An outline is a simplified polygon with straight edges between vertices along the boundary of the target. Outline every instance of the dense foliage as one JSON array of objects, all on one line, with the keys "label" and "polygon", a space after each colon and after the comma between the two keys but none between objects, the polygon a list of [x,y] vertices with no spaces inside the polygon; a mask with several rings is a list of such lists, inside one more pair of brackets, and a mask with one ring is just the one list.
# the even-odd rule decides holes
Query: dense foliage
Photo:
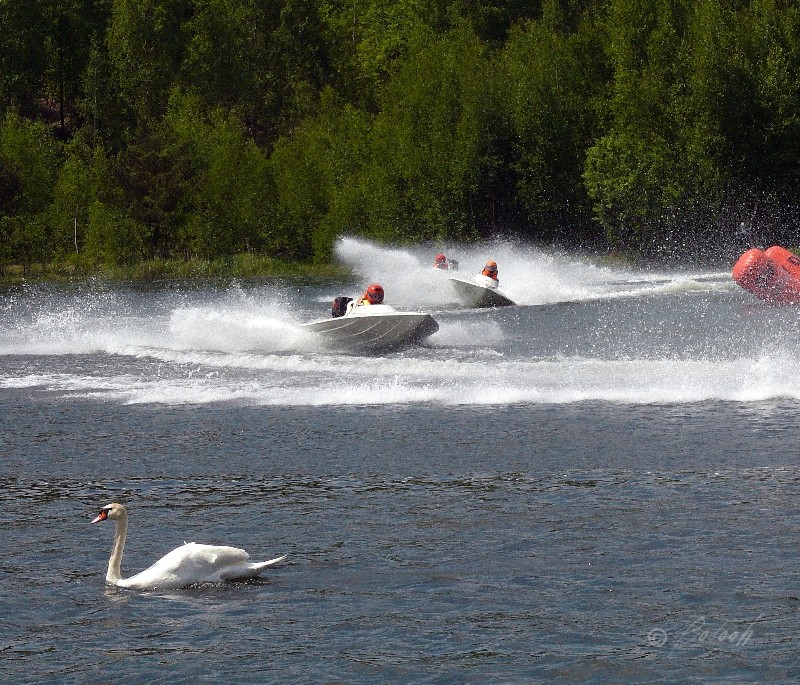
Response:
[{"label": "dense foliage", "polygon": [[616,247],[644,254],[688,253],[731,238],[740,224],[751,224],[769,240],[794,242],[800,203],[800,8],[789,0],[171,0],[0,0],[0,266],[49,262],[121,265],[152,259],[211,259],[247,253],[292,261],[326,262],[337,235],[354,234],[392,242],[484,239],[503,235],[536,242]]}]

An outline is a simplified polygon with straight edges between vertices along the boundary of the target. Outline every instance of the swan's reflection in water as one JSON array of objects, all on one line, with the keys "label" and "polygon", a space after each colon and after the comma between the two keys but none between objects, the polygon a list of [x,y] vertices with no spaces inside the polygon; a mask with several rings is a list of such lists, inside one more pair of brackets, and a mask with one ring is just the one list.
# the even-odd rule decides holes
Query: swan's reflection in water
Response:
[{"label": "swan's reflection in water", "polygon": [[[205,661],[192,666],[193,655],[212,654],[220,658],[220,664],[226,660],[220,652],[220,646],[236,642],[239,635],[247,645],[242,651],[254,659],[261,651],[258,627],[263,620],[265,630],[274,629],[269,618],[272,614],[274,598],[266,588],[271,583],[263,581],[248,581],[195,586],[179,590],[153,590],[141,591],[107,586],[103,593],[106,605],[94,618],[92,625],[115,635],[114,639],[98,648],[111,660],[123,663],[127,673],[136,673],[139,658],[164,656],[183,662],[182,671],[199,675],[193,669],[216,668]],[[153,666],[152,661],[146,661],[148,670]],[[244,657],[241,653],[234,657],[237,661]],[[271,648],[264,643],[263,649]]]}]

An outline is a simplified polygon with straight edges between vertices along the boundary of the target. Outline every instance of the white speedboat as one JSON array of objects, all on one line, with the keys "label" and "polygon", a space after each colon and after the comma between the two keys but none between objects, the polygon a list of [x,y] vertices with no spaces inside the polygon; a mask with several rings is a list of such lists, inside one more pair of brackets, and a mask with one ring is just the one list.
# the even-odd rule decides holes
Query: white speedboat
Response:
[{"label": "white speedboat", "polygon": [[399,311],[387,304],[379,304],[355,306],[351,302],[345,314],[303,324],[303,328],[320,336],[328,346],[340,349],[363,352],[379,352],[395,350],[421,342],[439,330],[439,326],[429,313]]},{"label": "white speedboat", "polygon": [[462,302],[469,307],[480,308],[510,306],[516,304],[499,291],[496,281],[489,277],[481,274],[462,277],[451,276],[449,280]]}]

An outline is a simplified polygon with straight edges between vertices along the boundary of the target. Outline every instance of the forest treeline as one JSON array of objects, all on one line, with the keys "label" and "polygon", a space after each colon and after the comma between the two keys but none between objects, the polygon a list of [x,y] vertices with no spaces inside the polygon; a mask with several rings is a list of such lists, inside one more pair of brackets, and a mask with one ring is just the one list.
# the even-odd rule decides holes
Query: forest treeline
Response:
[{"label": "forest treeline", "polygon": [[326,263],[338,235],[356,235],[389,242],[477,240],[503,236],[536,243],[617,248],[643,254],[698,252],[733,238],[740,224],[774,240],[795,243],[800,203],[800,10],[794,0],[165,0],[0,0],[0,265],[63,262],[90,266],[132,264],[151,259],[212,259],[247,253],[291,261]]}]

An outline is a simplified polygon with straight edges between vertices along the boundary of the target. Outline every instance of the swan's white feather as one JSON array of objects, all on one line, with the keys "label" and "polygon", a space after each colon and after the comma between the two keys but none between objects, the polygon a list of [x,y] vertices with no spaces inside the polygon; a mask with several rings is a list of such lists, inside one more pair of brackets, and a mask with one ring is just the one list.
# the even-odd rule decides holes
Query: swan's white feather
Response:
[{"label": "swan's white feather", "polygon": [[250,556],[245,550],[233,547],[208,545],[191,542],[174,549],[145,570],[127,579],[121,579],[117,582],[118,586],[141,589],[148,588],[176,589],[199,583],[216,582],[250,576],[247,571],[252,565],[246,563]]},{"label": "swan's white feather", "polygon": [[108,519],[116,522],[117,531],[106,577],[107,582],[126,588],[143,589],[178,589],[201,583],[213,583],[257,576],[269,566],[284,559],[286,555],[262,562],[248,562],[249,555],[245,550],[229,546],[208,545],[191,542],[174,549],[145,570],[127,579],[121,578],[120,565],[127,532],[127,512],[121,504],[113,503],[106,506],[92,522],[96,523]]}]

